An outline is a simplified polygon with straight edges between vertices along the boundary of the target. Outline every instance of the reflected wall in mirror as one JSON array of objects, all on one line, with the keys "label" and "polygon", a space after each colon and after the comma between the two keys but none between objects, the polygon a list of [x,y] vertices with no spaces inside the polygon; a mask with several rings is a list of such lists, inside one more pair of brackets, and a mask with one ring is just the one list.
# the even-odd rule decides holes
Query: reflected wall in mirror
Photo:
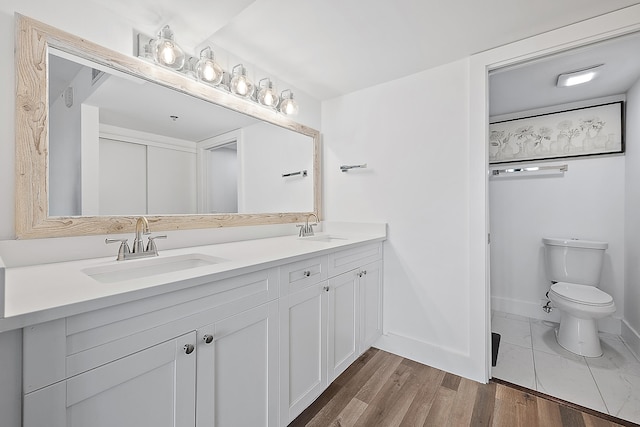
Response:
[{"label": "reflected wall in mirror", "polygon": [[[165,230],[300,222],[311,213],[320,214],[320,174],[319,133],[273,111],[145,61],[114,52],[17,14],[18,44],[16,59],[17,78],[16,151],[17,178],[16,199],[16,232],[18,238],[49,237],[122,232],[132,230],[136,216],[146,215],[156,230]],[[304,170],[306,174],[292,174]]]}]

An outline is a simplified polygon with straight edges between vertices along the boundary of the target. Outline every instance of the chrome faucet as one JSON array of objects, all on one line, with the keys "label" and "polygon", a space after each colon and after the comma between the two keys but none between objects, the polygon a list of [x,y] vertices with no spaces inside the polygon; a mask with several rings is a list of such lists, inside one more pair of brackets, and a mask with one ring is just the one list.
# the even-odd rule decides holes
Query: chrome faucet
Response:
[{"label": "chrome faucet", "polygon": [[146,235],[150,234],[148,221],[145,216],[140,216],[137,220],[135,228],[135,238],[133,244],[132,253],[140,253],[144,252],[144,244],[142,234]]},{"label": "chrome faucet", "polygon": [[150,236],[148,240],[146,248],[145,248],[142,235],[150,235],[149,222],[143,215],[136,220],[135,237],[131,251],[129,248],[128,243],[128,239],[105,239],[106,244],[120,242],[117,258],[118,261],[138,258],[158,256],[157,247],[155,243],[155,239],[160,239],[168,237],[165,235]]},{"label": "chrome faucet", "polygon": [[[312,213],[308,215],[306,219],[305,224],[300,224],[296,226],[300,228],[299,237],[302,237],[313,236],[314,234],[313,226],[317,225],[317,223],[319,220],[318,216],[314,213]],[[310,224],[309,223],[309,217],[314,216],[316,220],[316,223]]]}]

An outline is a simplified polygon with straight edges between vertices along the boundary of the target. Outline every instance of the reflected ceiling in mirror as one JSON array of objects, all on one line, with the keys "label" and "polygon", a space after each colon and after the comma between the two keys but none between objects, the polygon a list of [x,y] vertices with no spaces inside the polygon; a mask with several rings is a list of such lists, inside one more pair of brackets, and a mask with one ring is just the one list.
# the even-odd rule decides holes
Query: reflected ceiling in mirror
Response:
[{"label": "reflected ceiling in mirror", "polygon": [[[16,15],[17,32],[16,197],[16,233],[18,238],[50,237],[127,232],[133,229],[136,216],[145,214],[156,230],[168,230],[300,222],[311,213],[320,214],[320,174],[319,133],[271,110],[142,60],[119,54],[20,15]],[[282,176],[307,169],[308,175]],[[220,150],[232,144],[235,150]],[[223,193],[225,201],[217,200]]]}]

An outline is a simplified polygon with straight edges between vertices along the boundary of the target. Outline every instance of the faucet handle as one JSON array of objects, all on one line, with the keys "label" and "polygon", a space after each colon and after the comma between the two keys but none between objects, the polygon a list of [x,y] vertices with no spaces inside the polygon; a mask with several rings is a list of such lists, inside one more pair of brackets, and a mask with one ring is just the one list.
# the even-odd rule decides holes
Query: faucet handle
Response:
[{"label": "faucet handle", "polygon": [[157,247],[155,243],[155,239],[163,239],[167,238],[167,235],[158,235],[156,236],[149,236],[148,238],[148,242],[146,250],[146,252],[152,252],[156,254],[157,254]]},{"label": "faucet handle", "polygon": [[106,238],[105,240],[105,244],[108,244],[120,242],[121,244],[118,251],[117,260],[119,261],[124,259],[125,258],[125,254],[129,254],[130,250],[128,244],[128,239],[118,239]]}]

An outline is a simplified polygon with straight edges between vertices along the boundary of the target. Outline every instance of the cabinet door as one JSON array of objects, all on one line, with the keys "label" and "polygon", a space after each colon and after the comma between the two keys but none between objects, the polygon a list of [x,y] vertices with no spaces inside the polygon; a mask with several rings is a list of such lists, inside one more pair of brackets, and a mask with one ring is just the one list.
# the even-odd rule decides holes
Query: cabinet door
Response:
[{"label": "cabinet door", "polygon": [[280,358],[280,370],[281,380],[280,387],[281,425],[286,425],[298,415],[320,395],[327,385],[326,342],[327,282],[323,282],[289,295],[280,298],[280,341],[281,345]]},{"label": "cabinet door", "polygon": [[361,333],[360,340],[360,354],[367,350],[382,334],[382,261],[377,261],[366,265],[360,269],[360,284],[359,289],[360,293],[361,323],[360,329]]},{"label": "cabinet door", "polygon": [[138,427],[142,426],[167,427],[193,426],[195,422],[195,378],[196,360],[195,347],[196,333],[192,332],[175,339],[165,342],[42,389],[24,396],[24,427]]},{"label": "cabinet door", "polygon": [[197,427],[256,426],[277,426],[278,419],[278,302],[274,301],[198,329],[197,392]]},{"label": "cabinet door", "polygon": [[360,309],[358,301],[359,295],[358,289],[359,279],[359,270],[352,270],[329,280],[327,328],[328,332],[328,382],[330,383],[356,359],[359,348],[359,321]]}]

